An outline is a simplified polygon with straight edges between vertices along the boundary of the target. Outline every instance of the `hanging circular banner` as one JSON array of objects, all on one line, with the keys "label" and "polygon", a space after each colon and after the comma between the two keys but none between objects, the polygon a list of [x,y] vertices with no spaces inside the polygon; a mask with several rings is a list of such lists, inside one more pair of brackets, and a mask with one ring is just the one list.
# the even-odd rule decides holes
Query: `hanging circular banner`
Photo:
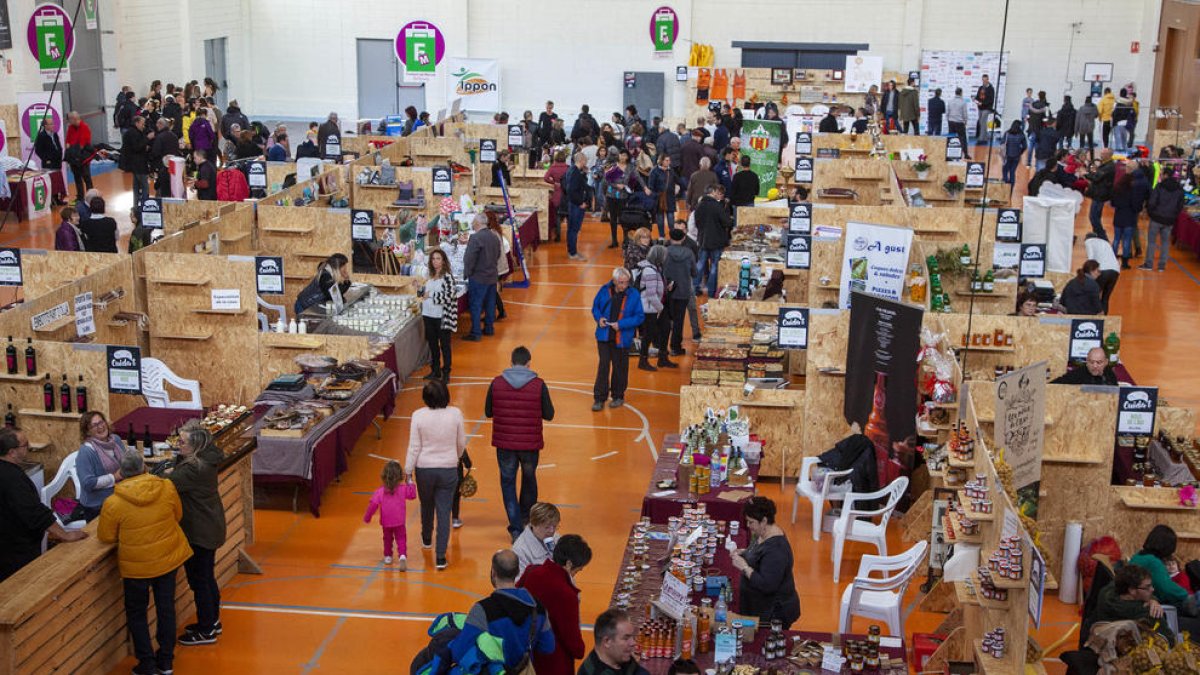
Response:
[{"label": "hanging circular banner", "polygon": [[395,40],[395,50],[398,58],[405,66],[405,82],[424,82],[432,80],[435,76],[438,64],[442,62],[446,49],[445,40],[440,30],[432,22],[422,21],[412,21],[405,25],[398,33]]},{"label": "hanging circular banner", "polygon": [[679,32],[679,23],[677,13],[670,6],[661,6],[652,13],[650,24],[650,34],[656,53],[671,52]]},{"label": "hanging circular banner", "polygon": [[42,4],[35,7],[27,25],[27,40],[30,51],[38,63],[39,70],[43,73],[57,71],[60,67],[65,70],[74,48],[73,28],[70,17],[62,7],[52,4]]}]

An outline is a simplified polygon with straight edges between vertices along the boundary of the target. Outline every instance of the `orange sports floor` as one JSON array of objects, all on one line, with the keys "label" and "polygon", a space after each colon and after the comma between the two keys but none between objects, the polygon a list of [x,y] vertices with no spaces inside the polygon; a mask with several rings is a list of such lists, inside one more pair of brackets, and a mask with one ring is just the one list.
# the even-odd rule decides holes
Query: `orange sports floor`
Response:
[{"label": "orange sports floor", "polygon": [[[486,382],[505,366],[511,348],[522,344],[533,350],[533,368],[551,384],[557,415],[549,427],[539,477],[541,499],[558,504],[563,514],[561,533],[582,533],[596,553],[591,564],[576,579],[582,590],[582,615],[587,624],[606,607],[629,527],[636,519],[652,463],[651,450],[667,432],[678,431],[678,390],[687,380],[689,357],[681,370],[646,373],[632,368],[627,407],[593,414],[590,409],[595,357],[589,311],[592,295],[621,257],[607,249],[607,224],[587,220],[580,249],[591,260],[586,265],[568,262],[563,244],[547,244],[530,257],[531,289],[505,291],[509,319],[497,325],[497,335],[475,344],[454,340],[453,403],[464,410],[480,491],[463,505],[464,528],[452,532],[448,570],[435,573],[430,552],[420,549],[415,508],[409,513],[409,572],[381,569],[380,526],[362,524],[362,513],[386,458],[404,458],[409,414],[420,405],[416,379],[401,393],[395,416],[385,424],[382,441],[368,433],[359,441],[346,474],[325,494],[321,519],[288,510],[256,510],[256,542],[249,551],[264,569],[261,576],[239,575],[223,593],[224,634],[216,645],[176,649],[177,672],[393,672],[406,670],[414,653],[426,643],[425,631],[432,614],[466,608],[489,590],[488,561],[493,551],[508,545],[494,456],[482,411]],[[1200,397],[1190,385],[1200,363],[1200,265],[1191,253],[1175,250],[1166,273],[1125,272],[1116,289],[1111,309],[1124,316],[1123,358],[1139,383],[1156,384],[1174,405],[1200,406]],[[786,524],[792,495],[766,483],[759,490],[778,501],[794,550],[803,610],[797,629],[830,631],[835,628],[840,594],[865,546],[849,544],[841,585],[831,583],[830,538],[812,542],[804,502],[796,526]],[[0,246],[52,247],[55,218],[3,228]],[[1075,609],[1049,597],[1039,642],[1052,643],[1073,624]],[[110,198],[111,212],[127,211],[131,200],[127,179],[115,173],[97,177],[97,186]],[[907,622],[907,633],[930,631],[943,617],[916,613]],[[1077,224],[1081,242],[1087,223],[1082,215]],[[113,672],[129,672],[132,657]],[[1050,672],[1062,672],[1056,661],[1047,663]]]}]

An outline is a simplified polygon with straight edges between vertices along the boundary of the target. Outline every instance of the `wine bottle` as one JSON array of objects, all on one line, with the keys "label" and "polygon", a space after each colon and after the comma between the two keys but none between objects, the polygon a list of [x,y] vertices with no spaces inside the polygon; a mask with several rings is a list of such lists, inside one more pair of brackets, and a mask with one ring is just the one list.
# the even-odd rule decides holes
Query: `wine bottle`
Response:
[{"label": "wine bottle", "polygon": [[149,457],[153,455],[153,442],[151,437],[149,425],[145,425],[144,430],[143,440],[145,456]]},{"label": "wine bottle", "polygon": [[27,337],[27,346],[24,352],[27,374],[32,377],[37,375],[37,363],[36,352],[32,344],[32,339]]},{"label": "wine bottle", "polygon": [[18,369],[17,354],[16,349],[14,345],[12,336],[8,336],[8,343],[5,351],[6,359],[6,367],[8,375],[17,374]]},{"label": "wine bottle", "polygon": [[886,392],[887,374],[876,371],[872,408],[863,432],[872,442],[876,449],[885,456],[890,456],[890,435],[888,429],[886,417]]},{"label": "wine bottle", "polygon": [[12,429],[16,429],[16,417],[13,411],[11,403],[7,405],[7,411],[4,418],[4,426]]},{"label": "wine bottle", "polygon": [[83,375],[79,375],[79,384],[77,385],[75,394],[76,398],[76,410],[81,413],[88,411],[88,395],[87,390],[84,384],[84,379]]},{"label": "wine bottle", "polygon": [[50,375],[46,373],[43,389],[43,399],[45,412],[53,412],[55,408],[55,403],[54,399],[55,393],[54,385],[50,382]]},{"label": "wine bottle", "polygon": [[65,373],[62,378],[62,383],[59,389],[59,405],[62,412],[67,413],[71,412],[72,406],[72,391],[68,381],[68,377]]}]

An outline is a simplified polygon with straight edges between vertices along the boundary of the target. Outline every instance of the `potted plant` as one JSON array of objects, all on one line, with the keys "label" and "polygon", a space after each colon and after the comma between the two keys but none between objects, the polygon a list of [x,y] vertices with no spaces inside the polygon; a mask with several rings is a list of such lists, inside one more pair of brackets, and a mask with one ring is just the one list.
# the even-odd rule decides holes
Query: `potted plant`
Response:
[{"label": "potted plant", "polygon": [[955,196],[964,190],[965,184],[958,179],[957,175],[950,175],[943,184],[944,189],[951,197]]},{"label": "potted plant", "polygon": [[927,155],[923,154],[910,166],[917,175],[918,180],[926,180],[928,176],[928,172],[931,166],[927,161]]}]

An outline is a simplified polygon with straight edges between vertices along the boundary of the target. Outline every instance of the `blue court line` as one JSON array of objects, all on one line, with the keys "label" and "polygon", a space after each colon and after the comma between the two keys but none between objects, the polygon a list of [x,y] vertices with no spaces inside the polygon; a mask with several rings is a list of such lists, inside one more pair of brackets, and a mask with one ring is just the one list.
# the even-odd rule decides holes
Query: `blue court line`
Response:
[{"label": "blue court line", "polygon": [[347,620],[346,617],[339,617],[329,632],[318,647],[310,660],[305,664],[302,673],[306,674],[319,667],[321,658],[328,647]]},{"label": "blue court line", "polygon": [[1172,256],[1168,254],[1168,260],[1173,263],[1191,279],[1195,283],[1200,286],[1200,280],[1195,276],[1184,266],[1180,263]]}]

